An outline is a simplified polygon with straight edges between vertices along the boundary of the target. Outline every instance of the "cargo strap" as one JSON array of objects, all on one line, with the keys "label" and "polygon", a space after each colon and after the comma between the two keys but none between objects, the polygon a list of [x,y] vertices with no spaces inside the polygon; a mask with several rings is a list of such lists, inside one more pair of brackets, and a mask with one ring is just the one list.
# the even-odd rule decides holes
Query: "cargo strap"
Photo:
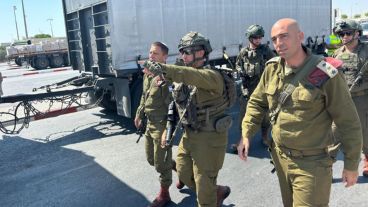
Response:
[{"label": "cargo strap", "polygon": [[283,153],[289,157],[295,158],[299,158],[311,156],[326,155],[328,154],[327,149],[322,149],[304,150],[297,150],[288,148],[281,146],[276,146],[276,149],[280,149],[278,150]]},{"label": "cargo strap", "polygon": [[[286,85],[285,89],[279,94],[277,107],[275,109],[271,109],[269,115],[271,124],[273,125],[276,123],[277,117],[280,111],[282,106],[286,101],[288,97],[292,94],[296,87],[299,81],[301,80],[312,71],[321,60],[323,60],[323,57],[315,55],[312,55],[311,58],[306,64],[303,69],[296,74],[294,78],[290,83]],[[281,63],[282,59],[280,59],[279,66],[279,68],[282,64]]]}]

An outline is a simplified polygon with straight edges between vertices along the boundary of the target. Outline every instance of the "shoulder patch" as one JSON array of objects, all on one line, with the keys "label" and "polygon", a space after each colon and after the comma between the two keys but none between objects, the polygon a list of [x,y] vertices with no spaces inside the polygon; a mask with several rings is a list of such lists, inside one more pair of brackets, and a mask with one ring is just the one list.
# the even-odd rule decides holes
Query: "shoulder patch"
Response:
[{"label": "shoulder patch", "polygon": [[281,59],[281,57],[279,56],[277,56],[272,58],[266,62],[266,65],[272,63],[278,63]]},{"label": "shoulder patch", "polygon": [[328,62],[327,62],[324,60],[320,61],[317,65],[317,69],[318,68],[325,73],[331,78],[335,77],[337,75],[338,71],[335,67]]}]

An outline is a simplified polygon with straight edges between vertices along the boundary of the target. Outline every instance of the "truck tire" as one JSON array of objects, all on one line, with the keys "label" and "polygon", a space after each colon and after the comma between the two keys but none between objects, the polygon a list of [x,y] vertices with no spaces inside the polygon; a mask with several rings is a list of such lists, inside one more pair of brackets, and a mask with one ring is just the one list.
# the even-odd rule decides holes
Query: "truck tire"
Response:
[{"label": "truck tire", "polygon": [[23,58],[18,57],[15,59],[15,63],[19,66],[22,66],[23,60],[24,62]]},{"label": "truck tire", "polygon": [[138,77],[133,83],[131,87],[131,111],[133,120],[136,114],[137,109],[140,103],[141,95],[142,97],[143,83],[143,79],[142,77]]},{"label": "truck tire", "polygon": [[39,70],[44,69],[46,69],[49,65],[49,60],[45,57],[38,57],[36,58],[35,59],[35,68]]},{"label": "truck tire", "polygon": [[56,68],[60,67],[64,64],[64,60],[62,56],[52,56],[50,59],[50,67],[52,68]]}]

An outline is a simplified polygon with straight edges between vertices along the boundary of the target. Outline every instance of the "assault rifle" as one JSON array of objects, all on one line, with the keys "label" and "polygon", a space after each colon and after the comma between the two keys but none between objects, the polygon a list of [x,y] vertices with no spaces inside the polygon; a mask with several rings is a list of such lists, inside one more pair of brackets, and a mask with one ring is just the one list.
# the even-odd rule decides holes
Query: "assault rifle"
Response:
[{"label": "assault rifle", "polygon": [[359,84],[360,86],[360,83],[363,78],[363,74],[367,72],[368,68],[368,59],[361,68],[358,74],[353,83],[350,87],[349,90],[350,92],[354,90],[357,86],[358,87]]},{"label": "assault rifle", "polygon": [[139,128],[136,130],[136,134],[139,135],[138,139],[136,141],[137,144],[139,142],[141,138],[144,134],[146,130],[147,124],[147,119],[145,116],[145,118],[141,120],[141,124]]},{"label": "assault rifle", "polygon": [[176,124],[175,117],[175,112],[176,110],[175,103],[176,102],[172,101],[169,106],[167,124],[165,146],[166,147],[165,158],[164,157],[165,162],[167,161],[168,157],[168,151],[172,146],[172,142],[174,137],[175,137],[178,130],[182,123],[182,121],[187,111],[188,107],[189,107],[194,94],[196,93],[197,89],[195,86],[191,91],[187,100],[187,102],[186,106],[177,123]]}]

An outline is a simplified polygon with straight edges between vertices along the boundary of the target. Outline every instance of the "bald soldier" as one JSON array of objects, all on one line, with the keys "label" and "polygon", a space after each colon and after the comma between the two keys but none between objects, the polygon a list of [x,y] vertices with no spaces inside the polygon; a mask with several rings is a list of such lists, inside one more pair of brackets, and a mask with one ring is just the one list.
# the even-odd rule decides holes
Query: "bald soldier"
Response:
[{"label": "bald soldier", "polygon": [[358,115],[345,81],[341,74],[336,71],[341,66],[342,62],[332,58],[325,58],[314,55],[302,45],[304,34],[300,29],[298,23],[293,19],[279,19],[272,27],[271,36],[274,47],[279,55],[266,63],[266,67],[259,84],[250,98],[242,125],[242,143],[238,148],[239,157],[243,160],[247,160],[250,139],[254,136],[260,127],[262,118],[269,109],[272,128],[273,143],[271,145],[271,155],[274,162],[278,177],[284,206],[288,207],[295,206],[328,206],[332,180],[332,166],[334,159],[328,152],[333,141],[330,135],[332,120],[342,130],[341,143],[344,154],[344,168],[342,174],[342,180],[348,188],[357,182],[358,174],[357,170],[360,158],[360,151],[362,144],[362,134]]}]

